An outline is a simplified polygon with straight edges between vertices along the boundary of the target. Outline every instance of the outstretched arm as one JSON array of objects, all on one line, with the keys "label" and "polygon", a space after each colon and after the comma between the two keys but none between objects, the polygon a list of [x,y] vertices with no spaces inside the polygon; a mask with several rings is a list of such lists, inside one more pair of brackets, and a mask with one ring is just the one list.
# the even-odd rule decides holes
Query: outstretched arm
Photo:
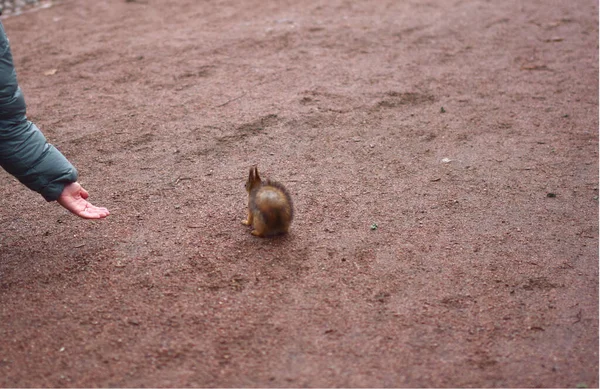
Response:
[{"label": "outstretched arm", "polygon": [[25,117],[26,107],[24,96],[18,84],[9,43],[1,23],[0,24],[0,165],[30,189],[39,193],[48,201],[57,200],[66,184],[77,181],[77,171],[69,162],[56,148],[49,144],[40,130]]},{"label": "outstretched arm", "polygon": [[71,212],[80,217],[90,219],[105,218],[109,213],[106,208],[95,207],[87,201],[88,193],[77,181],[77,171],[65,157],[55,147],[48,143],[40,130],[25,117],[26,109],[25,100],[18,84],[9,43],[2,24],[0,22],[0,165],[30,189],[39,193],[48,201],[56,201]]}]

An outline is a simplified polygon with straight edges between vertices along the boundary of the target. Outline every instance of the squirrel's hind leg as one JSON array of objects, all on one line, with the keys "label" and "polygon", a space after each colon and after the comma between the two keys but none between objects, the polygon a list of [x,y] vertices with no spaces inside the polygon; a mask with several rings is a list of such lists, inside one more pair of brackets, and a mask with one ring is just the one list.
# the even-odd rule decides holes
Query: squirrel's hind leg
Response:
[{"label": "squirrel's hind leg", "polygon": [[260,232],[255,229],[251,231],[251,234],[258,237],[264,237],[264,234]]},{"label": "squirrel's hind leg", "polygon": [[264,237],[266,234],[267,230],[267,226],[264,221],[261,215],[257,215],[257,216],[253,218],[253,226],[254,228],[251,232],[252,235],[260,237]]},{"label": "squirrel's hind leg", "polygon": [[249,211],[248,210],[248,214],[247,219],[241,221],[243,222],[240,222],[244,225],[248,226],[252,225],[253,221],[253,213]]}]

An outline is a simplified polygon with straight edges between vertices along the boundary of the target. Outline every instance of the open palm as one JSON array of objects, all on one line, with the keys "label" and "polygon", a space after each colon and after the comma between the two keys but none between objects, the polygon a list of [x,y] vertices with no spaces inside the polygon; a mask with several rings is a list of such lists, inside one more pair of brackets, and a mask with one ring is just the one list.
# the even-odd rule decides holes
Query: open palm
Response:
[{"label": "open palm", "polygon": [[99,219],[104,218],[110,214],[107,208],[97,207],[93,205],[86,200],[89,196],[89,194],[77,181],[66,185],[57,201],[59,204],[74,214],[82,218],[89,219]]}]

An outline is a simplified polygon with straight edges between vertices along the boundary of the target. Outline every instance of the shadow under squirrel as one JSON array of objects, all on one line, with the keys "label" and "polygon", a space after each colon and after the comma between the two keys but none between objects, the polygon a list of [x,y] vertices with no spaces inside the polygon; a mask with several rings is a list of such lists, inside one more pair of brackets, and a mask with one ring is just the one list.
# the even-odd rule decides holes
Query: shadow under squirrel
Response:
[{"label": "shadow under squirrel", "polygon": [[242,221],[242,224],[253,227],[251,234],[255,236],[265,237],[288,233],[293,217],[293,206],[291,197],[285,187],[281,184],[275,181],[267,180],[263,182],[259,176],[257,167],[251,167],[245,187],[248,194],[248,215],[247,219]]}]

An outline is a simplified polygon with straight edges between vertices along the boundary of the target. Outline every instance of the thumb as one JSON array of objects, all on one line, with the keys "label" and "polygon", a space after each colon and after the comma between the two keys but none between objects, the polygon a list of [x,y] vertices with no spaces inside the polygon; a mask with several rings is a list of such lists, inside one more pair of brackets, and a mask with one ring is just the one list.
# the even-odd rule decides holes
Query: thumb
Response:
[{"label": "thumb", "polygon": [[83,199],[87,199],[89,197],[89,193],[82,187],[80,187],[80,194]]}]

